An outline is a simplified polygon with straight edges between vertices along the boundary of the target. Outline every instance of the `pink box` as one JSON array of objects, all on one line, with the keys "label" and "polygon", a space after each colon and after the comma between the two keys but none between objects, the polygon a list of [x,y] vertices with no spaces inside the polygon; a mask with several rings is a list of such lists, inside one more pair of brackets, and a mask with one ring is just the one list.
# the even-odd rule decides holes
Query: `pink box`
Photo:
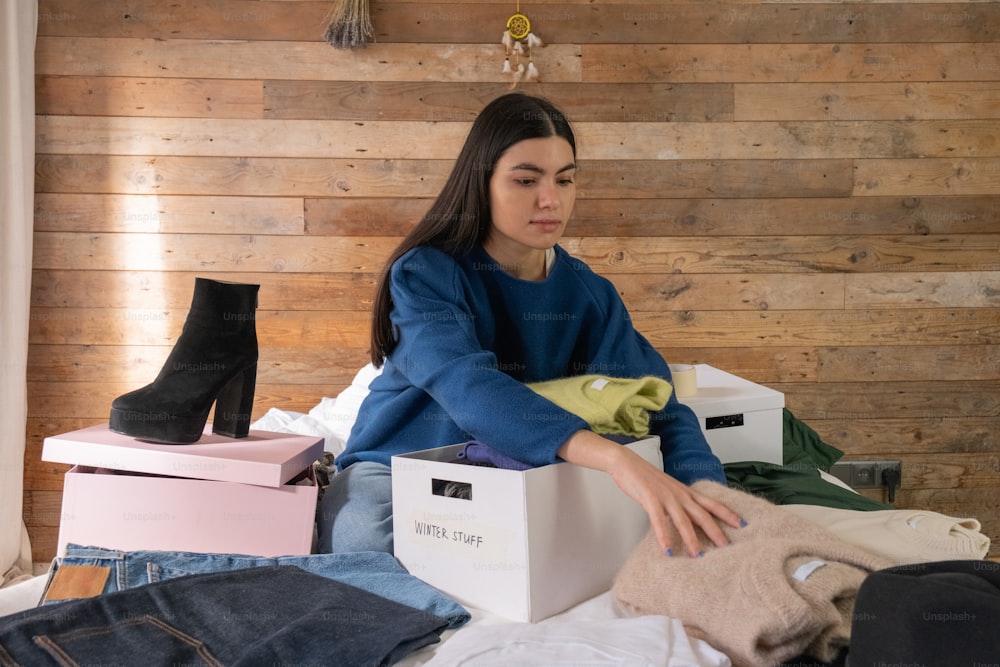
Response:
[{"label": "pink box", "polygon": [[127,551],[142,550],[186,551],[202,553],[231,553],[261,556],[308,555],[312,550],[318,489],[310,472],[306,485],[289,484],[278,487],[270,487],[219,481],[142,475],[75,465],[65,476],[57,555],[64,555],[68,543]]},{"label": "pink box", "polygon": [[248,438],[236,439],[208,434],[193,445],[157,445],[110,432],[104,425],[44,439],[42,460],[77,464],[65,474],[57,555],[64,555],[67,543],[123,550],[162,550],[207,553],[234,553],[263,556],[306,555],[312,551],[318,490],[310,465],[322,456],[324,438],[252,431]]}]

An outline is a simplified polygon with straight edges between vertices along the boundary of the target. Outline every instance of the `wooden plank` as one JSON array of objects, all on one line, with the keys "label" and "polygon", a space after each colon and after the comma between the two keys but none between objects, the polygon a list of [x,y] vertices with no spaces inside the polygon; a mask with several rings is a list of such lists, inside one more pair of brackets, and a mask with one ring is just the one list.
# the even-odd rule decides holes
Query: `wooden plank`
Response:
[{"label": "wooden plank", "polygon": [[975,380],[992,381],[1000,378],[1000,345],[986,343],[964,344],[964,337],[969,331],[954,331],[954,339],[963,340],[963,345],[928,344],[924,345],[832,346],[819,350],[820,362],[819,381],[824,382],[870,381],[874,382],[905,381]]},{"label": "wooden plank", "polygon": [[1000,458],[997,454],[987,455],[979,454],[944,453],[921,455],[919,462],[910,462],[903,470],[911,479],[911,486],[922,489],[939,488],[955,489],[966,488],[986,488],[995,489],[1000,487]]},{"label": "wooden plank", "polygon": [[[471,122],[490,100],[508,91],[507,84],[498,83],[423,81],[315,81],[269,80],[264,82],[265,117],[291,119]],[[553,101],[575,122],[636,121],[690,122],[699,121],[717,122],[733,120],[733,86],[729,84],[615,83],[580,84],[543,82],[537,83],[537,93]]]},{"label": "wooden plank", "polygon": [[894,309],[938,307],[946,308],[961,307],[1000,308],[1000,261],[996,270],[975,272],[876,274],[867,276],[861,281],[857,275],[846,276],[846,305],[850,308],[890,307]]},{"label": "wooden plank", "polygon": [[[871,382],[866,380],[859,382],[777,383],[769,386],[785,393],[787,405],[797,416],[811,424],[822,421],[831,423],[846,422],[845,427],[857,421],[863,429],[872,420],[896,419],[911,424],[902,430],[922,433],[930,423],[941,428],[940,420],[950,420],[953,430],[964,431],[969,423],[1000,418],[1000,382],[986,380],[921,382]],[[951,447],[962,444],[960,451],[978,451],[990,441],[983,439],[971,438],[961,443],[925,442],[922,436],[906,443],[906,451],[951,451]],[[917,427],[923,422],[925,428]]]},{"label": "wooden plank", "polygon": [[39,35],[82,35],[106,38],[129,37],[152,37],[160,40],[179,39],[260,40],[321,40],[325,29],[324,20],[330,9],[328,4],[321,2],[278,2],[261,0],[249,3],[238,0],[173,0],[167,5],[157,3],[134,5],[126,3],[96,3],[85,0],[46,0],[39,14]]},{"label": "wooden plank", "polygon": [[[79,307],[124,309],[138,311],[167,309],[178,310],[190,307],[196,277],[204,276],[204,272],[121,271],[97,269],[34,269],[32,283],[32,306],[38,308]],[[228,272],[217,277],[226,281],[262,285],[258,296],[259,308],[289,311],[369,311],[373,299],[378,273],[341,273],[325,271],[317,273],[272,273]]]},{"label": "wooden plank", "polygon": [[[502,73],[503,51],[499,44],[407,44],[373,43],[362,49],[334,49],[324,42],[203,40],[139,38],[64,37],[39,35],[36,44],[36,73],[43,75],[107,76],[146,78],[152,77],[240,79],[261,80],[411,81],[489,82],[510,84],[509,76]],[[581,81],[580,45],[556,43],[548,46],[537,62],[547,82]]]},{"label": "wooden plank", "polygon": [[[994,5],[964,5],[959,10],[953,4],[881,5],[866,3],[821,4],[746,4],[734,7],[729,3],[646,3],[614,5],[572,3],[558,6],[526,7],[523,11],[532,22],[532,29],[543,37],[554,34],[561,42],[616,44],[657,43],[712,43],[893,42],[908,41],[931,42],[995,42],[1000,14]],[[430,43],[444,40],[461,30],[465,41],[496,41],[495,28],[506,17],[487,4],[412,4],[376,5],[374,22],[380,40]]]},{"label": "wooden plank", "polygon": [[51,527],[58,528],[62,518],[61,493],[50,491],[26,491],[24,495],[23,518],[26,524],[32,527]]},{"label": "wooden plank", "polygon": [[868,236],[730,237],[723,246],[717,239],[700,237],[676,237],[653,243],[636,238],[565,237],[561,243],[570,253],[580,258],[600,273],[809,273],[817,271],[872,272],[907,271],[911,266],[925,272],[932,270],[951,271],[996,270],[997,250],[1000,237],[988,234],[949,237],[925,236]]},{"label": "wooden plank", "polygon": [[349,236],[358,235],[403,237],[423,216],[433,202],[433,198],[359,198],[345,199],[323,198],[310,198],[305,200],[304,208],[306,229],[309,236]]},{"label": "wooden plank", "polygon": [[[772,5],[734,10],[721,5],[677,5],[667,12],[660,5],[632,3],[607,7],[563,3],[558,9],[550,7],[525,9],[536,31],[556,30],[562,41],[636,42],[731,41],[799,41],[817,33],[838,35],[838,42],[853,38],[865,41],[891,37],[898,26],[918,32],[909,38],[931,41],[941,38],[930,28],[956,36],[973,34],[974,19],[989,19],[988,9],[960,14],[955,11],[933,24],[916,21],[916,14],[899,9],[897,21],[876,6],[863,11],[851,4],[835,12],[825,6]],[[319,3],[258,1],[249,7],[245,2],[216,0],[204,3],[174,1],[168,8],[95,6],[83,0],[50,0],[40,15],[40,35],[81,35],[105,37],[155,37],[159,39],[220,39],[313,41],[320,40],[327,12]],[[496,42],[496,29],[507,15],[498,13],[496,8],[478,3],[374,4],[372,11],[376,42],[445,42],[460,29],[466,42]]]},{"label": "wooden plank", "polygon": [[36,160],[36,192],[86,194],[129,194],[298,197],[355,196],[435,196],[443,184],[453,160],[426,160],[308,159],[188,157],[166,156],[160,157],[88,155],[67,156],[37,155]]},{"label": "wooden plank", "polygon": [[[901,419],[849,419],[826,420],[802,417],[825,441],[845,452],[845,459],[900,458],[916,459],[927,453],[958,452],[980,455],[995,453],[997,445],[996,439],[997,421],[995,417],[964,417],[959,419],[930,416],[912,416]],[[786,394],[786,400],[794,398],[795,394]]]},{"label": "wooden plank", "polygon": [[[677,237],[652,243],[640,237],[593,238],[565,237],[561,245],[601,274],[654,273],[811,273],[816,271],[883,272],[918,267],[923,271],[956,271],[995,270],[998,235],[971,235],[955,237],[802,236],[792,237],[731,237],[723,248],[715,238]],[[39,232],[34,235],[33,266],[37,269],[94,269],[133,271],[169,271],[312,273],[323,272],[378,273],[398,241],[393,237],[323,237],[251,236],[235,237],[195,234],[110,234],[59,232]]]},{"label": "wooden plank", "polygon": [[293,197],[218,197],[57,193],[36,193],[34,205],[34,230],[39,231],[192,233],[298,235],[304,234],[303,199]]},{"label": "wooden plank", "polygon": [[869,120],[994,119],[1000,117],[1000,83],[992,81],[976,82],[925,82],[914,81],[903,83],[816,83],[735,84],[733,119],[741,121],[795,120]]},{"label": "wooden plank", "polygon": [[[815,346],[821,364],[819,380],[823,382],[925,380],[942,378],[991,380],[1000,377],[1000,362],[991,357],[998,350],[996,314],[987,309],[937,310],[871,311],[704,311],[632,312],[634,324],[657,348],[770,346]],[[956,338],[964,341],[962,346],[953,345]]]},{"label": "wooden plank", "polygon": [[707,196],[715,198],[736,197],[780,198],[785,196],[800,197],[827,197],[848,196],[850,160],[825,159],[817,160],[613,160],[591,163],[581,160],[576,180],[578,196],[583,199],[670,197],[690,198]]},{"label": "wooden plank", "polygon": [[119,234],[60,232],[36,232],[34,236],[34,252],[33,267],[37,269],[95,269],[127,271],[186,271],[208,273],[222,272],[315,273],[322,272],[377,273],[381,270],[385,260],[397,244],[395,240],[384,237],[342,237],[238,236],[198,234]]},{"label": "wooden plank", "polygon": [[247,119],[263,117],[263,82],[258,80],[229,80],[109,77],[99,76],[38,76],[36,80],[36,115],[94,116],[174,117],[195,118],[236,118]]},{"label": "wooden plank", "polygon": [[54,527],[28,527],[32,558],[33,562],[38,563],[49,563],[56,557],[58,540],[58,529]]},{"label": "wooden plank", "polygon": [[[693,347],[674,347],[675,339],[657,346],[657,350],[670,363],[708,364],[752,381],[766,385],[782,382],[816,382],[817,366],[815,348],[807,346],[770,346],[724,347],[701,346]],[[637,329],[649,339],[655,328],[644,325]]]},{"label": "wooden plank", "polygon": [[[914,196],[910,197],[798,197],[767,199],[722,199],[710,197],[691,199],[581,199],[577,201],[568,231],[572,236],[643,236],[647,237],[699,235],[716,236],[741,236],[746,234],[787,236],[802,235],[908,235],[992,233],[1000,227],[1000,197],[990,196]],[[322,200],[324,206],[348,206],[335,200]],[[375,206],[368,206],[369,216],[377,215]],[[311,215],[307,212],[307,225],[312,229]]]},{"label": "wooden plank", "polygon": [[[189,310],[130,310],[99,308],[33,308],[29,327],[29,343],[54,345],[65,344],[92,345],[132,345],[173,346],[180,333]],[[284,311],[256,310],[256,330],[261,349],[279,348],[318,349],[346,348],[367,349],[370,313],[359,311]]]},{"label": "wooden plank", "polygon": [[[422,159],[454,160],[469,129],[465,123],[288,120],[159,118],[153,119],[126,117],[49,116],[38,118],[36,125],[36,152],[41,153],[99,155],[232,156],[315,158]],[[420,142],[413,142],[412,137],[422,137]]]},{"label": "wooden plank", "polygon": [[[883,235],[992,233],[1000,227],[1000,196],[971,197],[886,197],[840,198],[814,197],[771,199],[719,199],[710,197],[694,199],[578,199],[567,231],[572,236],[650,237],[700,235],[715,236],[738,236],[747,234],[788,236],[823,234]],[[403,237],[433,203],[431,198],[378,198],[338,199],[327,198],[305,200],[306,229],[309,235],[381,235]]]},{"label": "wooden plank", "polygon": [[828,274],[804,274],[789,282],[787,274],[745,274],[741,275],[713,274],[630,274],[613,276],[614,282],[627,307],[633,312],[654,312],[702,310],[791,310],[842,309],[844,301],[844,276]]},{"label": "wooden plank", "polygon": [[[116,383],[137,388],[152,382],[166,362],[173,346],[107,345],[41,345],[30,345],[29,357],[32,361],[27,378],[29,382],[91,382],[95,378],[113,379]],[[272,342],[271,346],[260,348],[257,369],[257,381],[261,384],[293,384],[328,385],[333,397],[351,368],[355,372],[367,362],[361,348],[333,347],[328,349],[318,348],[282,347]],[[109,368],[118,369],[112,374],[107,373]],[[359,334],[367,335],[367,329],[363,329]]]},{"label": "wooden plank", "polygon": [[[117,382],[71,382],[67,383],[28,383],[29,398],[38,414],[47,420],[62,420],[87,419],[106,424],[111,403],[117,396],[136,388],[133,384]],[[262,382],[256,389],[252,419],[256,421],[272,408],[306,413],[320,402],[324,396],[336,395],[341,386],[324,383],[315,385],[290,383],[271,384]],[[32,464],[32,469],[54,470],[51,463]],[[354,373],[344,371],[342,378],[343,383],[349,383]],[[209,423],[213,420],[210,414]]]},{"label": "wooden plank", "polygon": [[854,194],[858,196],[879,195],[949,195],[1000,194],[1000,157],[985,157],[979,158],[967,157],[955,160],[943,158],[913,159],[860,159],[855,161],[855,181]]},{"label": "wooden plank", "polygon": [[582,157],[604,159],[694,159],[744,160],[753,159],[791,160],[894,157],[977,157],[995,134],[996,122],[991,120],[952,120],[948,121],[868,121],[687,123],[578,123]]},{"label": "wooden plank", "polygon": [[[36,122],[36,152],[46,154],[271,157],[284,158],[453,159],[459,152],[470,127],[467,123],[415,121],[348,121],[158,118],[66,116],[45,116]],[[575,122],[579,160],[793,160],[849,158],[976,157],[995,135],[995,120],[952,120],[948,121],[837,121],[692,123],[678,122]]]},{"label": "wooden plank", "polygon": [[841,82],[978,81],[995,81],[1000,70],[1000,52],[986,44],[972,43],[927,44],[923,43],[859,44],[760,44],[730,45],[726,44],[666,45],[629,44],[625,45],[597,44],[582,44],[581,81],[589,83],[616,82],[668,81],[678,83],[758,83]]},{"label": "wooden plank", "polygon": [[[36,160],[36,191],[48,193],[107,193],[177,195],[344,197],[434,197],[439,193],[454,160],[396,160],[292,158],[253,158],[158,156],[37,155]],[[577,181],[580,198],[719,197],[848,197],[853,187],[853,162],[845,159],[835,160],[704,160],[676,161],[633,160],[581,161]]]},{"label": "wooden plank", "polygon": [[[764,42],[995,41],[997,12],[993,4],[969,4],[957,9],[952,4],[890,5],[847,3],[835,5],[770,3],[732,7],[728,3],[672,4],[668,11],[659,3],[633,3],[600,5],[576,3],[524,8],[538,35],[554,34],[563,42],[635,43]],[[168,8],[100,6],[81,0],[50,0],[40,15],[40,35],[82,35],[102,37],[154,37],[158,39],[196,39],[316,41],[321,40],[328,10],[324,3],[256,1],[252,5],[234,0],[215,0],[208,2],[174,1]],[[466,42],[499,42],[496,32],[510,12],[499,12],[493,4],[441,2],[413,4],[406,3],[376,4],[371,9],[376,42],[451,43],[457,30]]]}]

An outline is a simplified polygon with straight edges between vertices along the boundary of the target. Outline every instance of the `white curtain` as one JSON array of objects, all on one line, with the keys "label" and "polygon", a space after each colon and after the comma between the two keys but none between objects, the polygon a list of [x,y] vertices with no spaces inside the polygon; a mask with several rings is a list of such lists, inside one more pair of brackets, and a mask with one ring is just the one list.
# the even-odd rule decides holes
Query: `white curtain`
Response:
[{"label": "white curtain", "polygon": [[26,369],[31,277],[34,172],[34,56],[37,25],[37,0],[0,0],[2,7],[0,18],[0,158],[0,577],[0,587],[32,575],[31,551],[23,518],[23,467],[27,410]]}]

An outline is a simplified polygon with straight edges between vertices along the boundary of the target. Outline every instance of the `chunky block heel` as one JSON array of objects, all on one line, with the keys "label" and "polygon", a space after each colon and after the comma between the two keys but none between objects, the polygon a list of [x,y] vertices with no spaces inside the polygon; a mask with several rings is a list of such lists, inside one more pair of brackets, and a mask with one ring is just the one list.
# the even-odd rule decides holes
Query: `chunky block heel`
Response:
[{"label": "chunky block heel", "polygon": [[248,436],[255,391],[256,364],[233,378],[223,388],[216,401],[212,432],[234,438],[243,438]]},{"label": "chunky block heel", "polygon": [[157,377],[151,384],[118,397],[112,403],[109,425],[110,430],[141,439],[170,444],[189,444],[201,439],[213,402],[217,408],[212,432],[237,438],[248,436],[254,397],[258,354],[255,320],[258,286],[197,278],[191,309],[187,317],[181,335]]}]

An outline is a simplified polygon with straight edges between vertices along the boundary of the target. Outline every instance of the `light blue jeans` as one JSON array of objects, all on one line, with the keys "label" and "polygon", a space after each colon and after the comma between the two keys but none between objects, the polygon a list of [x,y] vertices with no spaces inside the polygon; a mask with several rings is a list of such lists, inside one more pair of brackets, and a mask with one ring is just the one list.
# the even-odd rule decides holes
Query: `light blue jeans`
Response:
[{"label": "light blue jeans", "polygon": [[392,500],[391,467],[378,463],[362,461],[351,464],[333,477],[321,500],[317,515],[318,537],[318,551],[322,553],[381,552],[393,553]]},{"label": "light blue jeans", "polygon": [[66,556],[55,560],[49,576],[48,589],[60,569],[84,565],[110,569],[102,594],[111,593],[189,575],[233,571],[268,566],[294,566],[311,573],[365,590],[376,595],[448,620],[451,628],[469,621],[470,615],[461,605],[412,575],[390,554],[383,552],[361,552],[337,554],[317,554],[305,556],[261,557],[233,554],[211,554],[163,551],[121,551],[70,544],[66,546]]}]

